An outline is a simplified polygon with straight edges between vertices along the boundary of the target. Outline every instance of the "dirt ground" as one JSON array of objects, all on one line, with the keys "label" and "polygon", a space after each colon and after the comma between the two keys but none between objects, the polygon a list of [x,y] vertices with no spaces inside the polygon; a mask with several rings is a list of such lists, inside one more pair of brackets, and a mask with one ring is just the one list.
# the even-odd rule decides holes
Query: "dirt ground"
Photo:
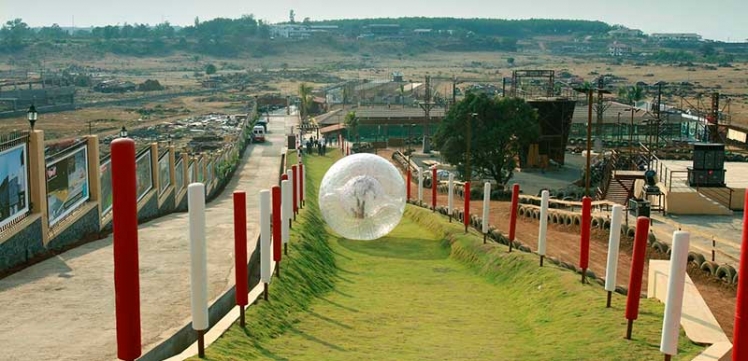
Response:
[{"label": "dirt ground", "polygon": [[[690,266],[688,272],[710,309],[728,337],[732,338],[736,300],[736,290],[733,286],[727,285],[705,274],[700,270]],[[547,257],[552,257],[568,263],[579,265],[580,249],[580,237],[579,228],[574,226],[563,226],[549,223],[547,235]],[[597,229],[593,229],[591,234],[589,268],[599,278],[604,278],[607,261],[608,243],[608,232]],[[538,220],[519,216],[516,228],[516,239],[536,252],[539,227]],[[617,278],[617,285],[628,288],[633,247],[633,241],[625,237],[621,238]],[[492,201],[490,207],[490,224],[504,234],[508,235],[511,210],[511,202]],[[473,200],[470,207],[471,214],[482,215],[483,200]],[[667,257],[648,247],[646,255],[647,261],[651,259],[667,259]],[[431,189],[426,187],[423,191],[423,201],[427,204],[431,204]],[[642,291],[647,291],[648,262],[645,262]],[[447,194],[437,194],[437,205],[447,205]],[[464,200],[455,195],[454,203],[456,209],[463,209]],[[391,160],[392,151],[380,151],[379,155]],[[413,198],[417,198],[417,183],[413,182],[411,190]]]},{"label": "dirt ground", "polygon": [[[246,105],[239,102],[216,102],[200,101],[206,97],[198,97],[177,98],[162,102],[154,102],[143,105],[131,106],[119,106],[86,108],[70,111],[40,114],[34,129],[45,130],[45,139],[63,139],[88,134],[90,121],[92,133],[104,136],[118,133],[123,125],[129,130],[147,127],[166,122],[170,122],[198,115],[208,114],[212,112],[230,114],[240,112]],[[9,132],[15,130],[24,130],[28,128],[28,122],[25,116],[6,119],[0,123],[0,133]],[[137,112],[138,109],[152,109],[159,105],[167,111],[145,117]]]}]

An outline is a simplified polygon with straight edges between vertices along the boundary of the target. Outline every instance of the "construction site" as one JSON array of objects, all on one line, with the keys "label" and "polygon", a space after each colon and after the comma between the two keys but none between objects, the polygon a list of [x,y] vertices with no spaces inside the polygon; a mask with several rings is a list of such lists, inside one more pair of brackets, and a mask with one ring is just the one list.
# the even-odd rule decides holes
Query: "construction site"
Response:
[{"label": "construction site", "polygon": [[[517,70],[509,77],[494,79],[477,79],[449,77],[426,77],[423,82],[404,82],[396,77],[389,81],[352,82],[323,89],[321,93],[326,96],[331,112],[314,118],[314,126],[321,137],[343,136],[354,142],[366,143],[373,148],[399,147],[427,153],[431,151],[428,141],[436,126],[447,114],[450,106],[461,99],[466,92],[486,92],[493,95],[523,98],[537,111],[542,134],[537,143],[525,148],[517,158],[522,171],[547,170],[564,166],[569,156],[580,155],[585,159],[589,148],[591,193],[597,200],[607,200],[628,206],[632,199],[648,206],[651,211],[666,214],[729,215],[742,209],[745,186],[740,175],[748,157],[747,130],[731,123],[730,98],[715,92],[697,96],[695,101],[681,96],[678,107],[663,102],[662,95],[670,84],[657,82],[646,89],[653,95],[653,100],[625,104],[617,101],[614,88],[602,75],[592,84],[568,83],[557,79],[554,70]],[[345,115],[354,111],[358,120],[357,135],[347,133],[345,127]],[[578,186],[587,186],[585,177],[581,175]],[[581,198],[581,193],[575,197],[563,197],[575,201]]]}]

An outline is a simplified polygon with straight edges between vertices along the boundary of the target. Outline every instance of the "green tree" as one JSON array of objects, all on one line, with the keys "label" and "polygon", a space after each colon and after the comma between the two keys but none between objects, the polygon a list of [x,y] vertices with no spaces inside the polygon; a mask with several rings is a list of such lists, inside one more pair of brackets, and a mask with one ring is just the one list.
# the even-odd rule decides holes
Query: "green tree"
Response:
[{"label": "green tree", "polygon": [[706,58],[715,55],[717,53],[714,45],[711,43],[706,42],[701,45],[699,50],[705,59]]},{"label": "green tree", "polygon": [[307,115],[308,116],[309,109],[311,104],[312,98],[311,91],[312,93],[312,87],[304,82],[299,85],[299,95],[301,104],[300,108],[301,118],[303,121]]},{"label": "green tree", "polygon": [[217,71],[217,69],[215,65],[211,63],[211,64],[206,65],[205,71],[207,75],[211,75],[216,73]]},{"label": "green tree", "polygon": [[15,18],[17,19],[7,21],[0,30],[0,35],[3,44],[12,50],[18,49],[24,47],[24,40],[31,38],[32,32],[26,23],[21,18]]},{"label": "green tree", "polygon": [[439,125],[434,136],[435,145],[441,152],[442,157],[448,162],[456,165],[459,171],[466,180],[467,141],[468,127],[470,123],[470,162],[474,171],[492,178],[499,184],[504,184],[512,177],[514,169],[517,165],[515,159],[519,155],[519,151],[538,139],[540,132],[536,111],[523,100],[518,98],[503,98],[489,97],[485,94],[468,93],[466,97],[449,110],[445,118]]},{"label": "green tree", "polygon": [[54,40],[66,38],[69,34],[61,28],[56,22],[51,26],[47,27],[43,27],[39,30],[38,35],[40,38],[45,39]]},{"label": "green tree", "polygon": [[351,111],[346,114],[344,121],[347,131],[349,138],[352,134],[354,137],[354,139],[359,139],[358,135],[359,125],[359,119],[354,111]]},{"label": "green tree", "polygon": [[511,66],[513,66],[515,62],[515,58],[511,57],[507,58],[507,63]]}]

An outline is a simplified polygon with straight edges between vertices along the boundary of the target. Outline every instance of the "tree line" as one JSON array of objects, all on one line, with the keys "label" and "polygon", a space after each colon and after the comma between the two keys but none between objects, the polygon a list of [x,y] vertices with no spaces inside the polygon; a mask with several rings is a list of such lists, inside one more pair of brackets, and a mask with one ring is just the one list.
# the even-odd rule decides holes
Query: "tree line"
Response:
[{"label": "tree line", "polygon": [[[273,52],[269,23],[249,15],[244,15],[236,19],[218,18],[206,21],[196,18],[191,26],[176,27],[166,21],[155,25],[139,24],[108,25],[70,31],[56,24],[33,29],[20,18],[6,21],[0,30],[0,52],[15,52],[41,42],[65,43],[70,42],[89,44],[96,50],[126,55],[154,55],[176,50],[190,51],[204,54],[228,57],[235,56],[247,50],[265,54]],[[338,34],[343,38],[353,39],[364,31],[365,26],[371,24],[398,24],[404,32],[418,28],[428,28],[436,30],[449,30],[451,34],[472,46],[467,47],[452,42],[422,45],[438,45],[438,49],[450,51],[483,50],[516,50],[517,38],[539,35],[585,33],[599,33],[608,31],[611,27],[603,22],[595,21],[539,19],[520,20],[435,18],[417,17],[413,18],[312,21],[305,19],[304,25],[339,25]]]},{"label": "tree line", "polygon": [[7,21],[0,30],[0,52],[14,52],[39,42],[48,41],[60,43],[77,41],[91,43],[101,50],[133,55],[150,55],[172,50],[185,50],[212,55],[230,56],[239,53],[244,48],[257,48],[256,41],[270,38],[269,25],[264,21],[255,19],[253,15],[245,15],[236,19],[218,18],[202,22],[196,17],[193,25],[179,28],[165,22],[152,26],[145,24],[108,25],[70,32],[55,24],[36,29],[32,29],[20,18]]}]

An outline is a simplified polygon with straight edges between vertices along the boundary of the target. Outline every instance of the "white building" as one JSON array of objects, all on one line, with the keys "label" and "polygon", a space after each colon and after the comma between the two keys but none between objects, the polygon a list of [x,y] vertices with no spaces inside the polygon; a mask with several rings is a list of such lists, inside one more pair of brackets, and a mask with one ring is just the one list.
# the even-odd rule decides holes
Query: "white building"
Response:
[{"label": "white building", "polygon": [[678,41],[682,42],[693,41],[699,41],[703,38],[699,34],[693,33],[654,33],[650,35],[653,39],[661,41]]}]

